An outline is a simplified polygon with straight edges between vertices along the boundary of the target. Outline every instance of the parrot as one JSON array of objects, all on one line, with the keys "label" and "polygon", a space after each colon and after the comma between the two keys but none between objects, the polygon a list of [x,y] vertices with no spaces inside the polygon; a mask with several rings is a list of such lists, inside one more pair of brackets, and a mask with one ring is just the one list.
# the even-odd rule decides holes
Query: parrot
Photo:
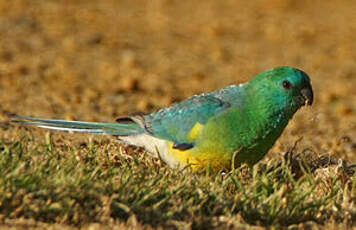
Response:
[{"label": "parrot", "polygon": [[145,148],[152,156],[160,158],[171,168],[183,168],[189,166],[195,171],[202,169],[226,170],[245,164],[251,167],[262,159],[272,147],[296,112],[303,106],[311,106],[313,102],[313,91],[310,78],[304,71],[288,66],[283,66],[269,69],[256,75],[253,79],[245,83],[235,84],[213,91],[196,95],[167,107],[148,114],[138,113],[118,118],[115,123],[56,120],[30,117],[13,114],[13,121],[22,125],[36,126],[43,128],[63,131],[113,135],[120,141],[127,144]]}]

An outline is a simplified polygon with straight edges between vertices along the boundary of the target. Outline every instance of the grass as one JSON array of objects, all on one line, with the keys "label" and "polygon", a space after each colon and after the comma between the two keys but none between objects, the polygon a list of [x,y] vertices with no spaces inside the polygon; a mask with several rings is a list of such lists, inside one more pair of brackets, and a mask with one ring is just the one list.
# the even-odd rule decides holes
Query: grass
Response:
[{"label": "grass", "polygon": [[158,159],[152,159],[141,150],[131,149],[134,154],[128,154],[114,141],[104,138],[99,141],[91,140],[70,146],[60,138],[52,138],[49,133],[41,140],[37,140],[28,133],[13,141],[4,140],[0,141],[0,226],[16,226],[16,220],[30,221],[30,223],[61,224],[69,228],[84,227],[95,223],[99,227],[107,226],[123,228],[140,228],[205,229],[216,228],[220,229],[237,228],[246,229],[253,226],[272,228],[285,228],[296,229],[307,226],[311,229],[328,226],[349,227],[355,224],[356,211],[355,207],[356,193],[356,186],[352,183],[354,170],[341,160],[318,155],[309,150],[298,151],[294,148],[283,158],[270,160],[259,164],[252,169],[243,166],[227,173],[206,171],[193,174],[189,168],[182,170],[170,169]]}]

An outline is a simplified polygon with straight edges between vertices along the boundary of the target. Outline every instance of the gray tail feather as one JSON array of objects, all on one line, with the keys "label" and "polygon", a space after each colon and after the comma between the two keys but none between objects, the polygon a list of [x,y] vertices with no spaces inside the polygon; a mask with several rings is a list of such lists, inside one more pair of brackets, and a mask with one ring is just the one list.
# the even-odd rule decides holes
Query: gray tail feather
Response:
[{"label": "gray tail feather", "polygon": [[138,124],[134,123],[127,124],[119,123],[114,123],[92,122],[75,121],[57,120],[29,117],[13,114],[8,114],[10,117],[15,118],[11,122],[20,124],[21,125],[31,126],[35,126],[47,129],[74,132],[84,132],[100,134],[104,134],[122,136],[138,134],[143,132],[143,130]]}]

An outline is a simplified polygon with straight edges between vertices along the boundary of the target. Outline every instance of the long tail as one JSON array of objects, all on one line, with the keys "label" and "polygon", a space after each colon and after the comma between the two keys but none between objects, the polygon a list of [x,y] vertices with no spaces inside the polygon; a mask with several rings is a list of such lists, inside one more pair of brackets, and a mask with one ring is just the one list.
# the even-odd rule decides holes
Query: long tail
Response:
[{"label": "long tail", "polygon": [[100,134],[104,134],[122,136],[138,134],[143,132],[143,130],[138,124],[134,123],[127,124],[119,123],[112,123],[92,122],[74,121],[56,120],[39,118],[35,118],[11,114],[10,116],[15,119],[10,122],[18,123],[22,125],[31,126],[35,126],[48,129],[64,131],[75,132],[84,132]]}]

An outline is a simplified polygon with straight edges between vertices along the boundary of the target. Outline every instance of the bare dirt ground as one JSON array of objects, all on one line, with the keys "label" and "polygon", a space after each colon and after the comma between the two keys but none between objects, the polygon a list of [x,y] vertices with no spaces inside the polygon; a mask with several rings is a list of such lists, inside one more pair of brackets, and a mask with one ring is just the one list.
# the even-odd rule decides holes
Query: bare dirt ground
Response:
[{"label": "bare dirt ground", "polygon": [[[137,111],[150,111],[163,107],[192,95],[212,90],[251,79],[255,74],[269,68],[286,65],[299,68],[310,74],[315,95],[314,107],[300,110],[269,154],[267,158],[285,151],[299,138],[304,137],[298,146],[308,148],[318,154],[329,154],[356,164],[356,1],[295,1],[291,0],[223,1],[193,1],[159,0],[150,1],[130,0],[123,1],[109,0],[98,1],[12,0],[0,0],[0,109],[30,116],[91,121],[112,121],[118,116]],[[4,128],[0,129],[0,139],[12,140],[17,138],[17,129]],[[84,136],[67,134],[68,138],[79,139]],[[43,135],[43,131],[34,130],[34,135]]]}]

